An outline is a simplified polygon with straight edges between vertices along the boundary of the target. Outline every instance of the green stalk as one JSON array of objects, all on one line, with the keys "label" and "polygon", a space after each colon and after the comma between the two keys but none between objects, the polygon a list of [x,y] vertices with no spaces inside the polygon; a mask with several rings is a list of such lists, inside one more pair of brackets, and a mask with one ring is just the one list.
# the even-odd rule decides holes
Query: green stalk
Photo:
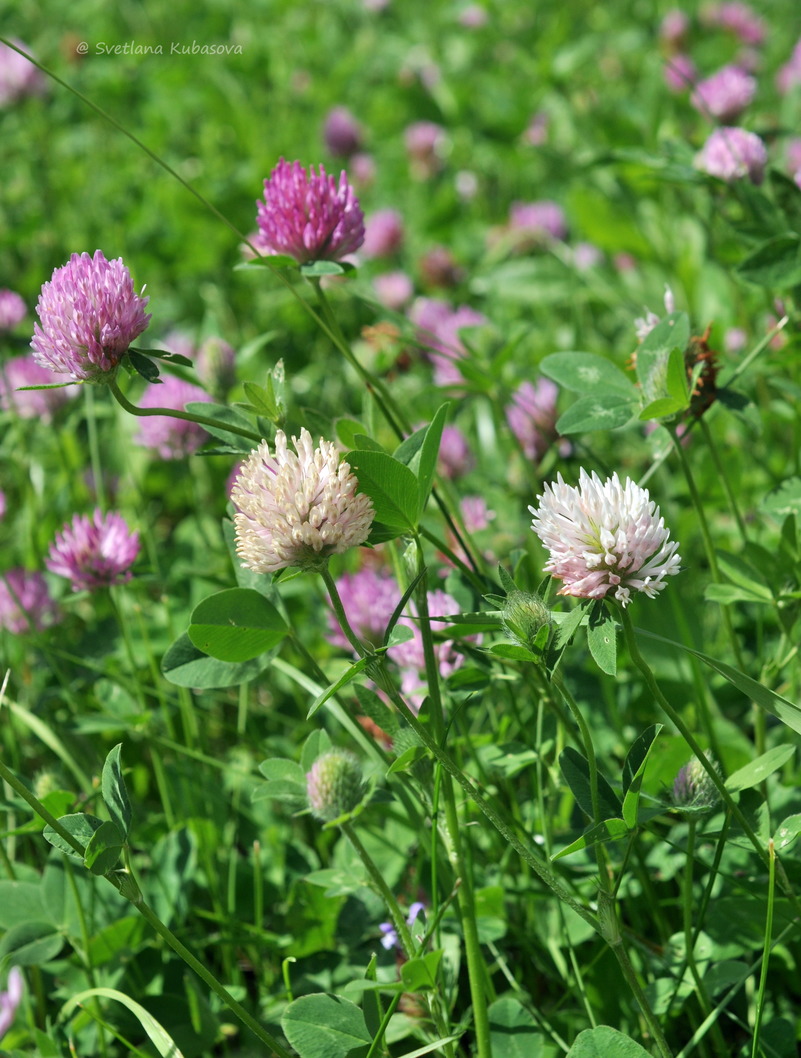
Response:
[{"label": "green stalk", "polygon": [[412,958],[415,953],[415,946],[408,926],[395,897],[381,872],[358,837],[350,821],[339,824],[341,829],[353,846],[367,870],[373,885],[384,900],[401,944],[403,951],[407,958]]},{"label": "green stalk", "polygon": [[86,416],[91,464],[94,481],[94,488],[97,499],[97,504],[102,513],[106,511],[106,501],[102,462],[100,454],[95,406],[95,389],[90,385],[83,387],[86,407]]},{"label": "green stalk", "polygon": [[762,1022],[765,1006],[765,999],[769,961],[772,944],[772,936],[775,894],[775,880],[776,858],[773,839],[770,839],[768,848],[770,862],[768,900],[762,962],[759,986],[756,1004],[756,1013],[752,1045],[752,1058],[758,1058],[760,1051],[759,1042]]},{"label": "green stalk", "polygon": [[129,401],[120,390],[115,379],[110,379],[107,383],[108,387],[119,404],[129,413],[139,417],[154,416],[164,416],[183,420],[218,429],[247,438],[247,439],[259,443],[264,439],[257,433],[226,422],[214,420],[204,416],[180,410],[165,408],[150,408],[146,409],[138,407]]},{"label": "green stalk", "polygon": [[[685,869],[682,890],[682,915],[687,965],[694,981],[702,1016],[708,1018],[711,1008],[708,994],[698,969],[694,952],[696,939],[693,928],[693,883],[696,825],[695,819],[690,818],[688,824],[688,833]],[[715,1023],[711,1030],[716,1049],[721,1054],[725,1054],[726,1046],[719,1024]]]},{"label": "green stalk", "polygon": [[[698,518],[707,559],[713,579],[716,584],[722,583],[714,545],[701,498],[697,490],[691,468],[674,425],[667,425],[673,441],[673,446],[682,468],[686,480],[692,503]],[[723,623],[739,668],[745,671],[741,650],[732,624],[730,610],[724,606],[721,610]]]},{"label": "green stalk", "polygon": [[735,495],[730,483],[716,443],[705,417],[700,418],[700,427],[713,461],[718,477],[724,488],[730,509],[735,520],[744,545],[748,543],[748,539],[744,521]]},{"label": "green stalk", "polygon": [[733,800],[722,778],[701,748],[679,714],[669,703],[660,689],[652,671],[639,650],[633,625],[626,609],[619,605],[618,610],[631,660],[641,673],[652,695],[682,736],[709,776],[713,784],[730,811],[736,819],[766,867],[770,867],[766,852],[738,805]]},{"label": "green stalk", "polygon": [[[448,774],[442,776],[441,786],[445,808],[446,828],[453,853],[457,874],[462,883],[458,891],[458,901],[461,914],[472,1004],[478,1058],[493,1058],[485,986],[487,973],[479,942],[472,877],[465,860],[461,839],[462,831],[451,778]],[[418,539],[418,570],[422,573],[417,590],[417,601],[424,652],[427,685],[434,736],[440,743],[444,742],[445,734],[444,715],[439,685],[439,672],[434,647],[428,608],[426,578],[421,546]]]}]

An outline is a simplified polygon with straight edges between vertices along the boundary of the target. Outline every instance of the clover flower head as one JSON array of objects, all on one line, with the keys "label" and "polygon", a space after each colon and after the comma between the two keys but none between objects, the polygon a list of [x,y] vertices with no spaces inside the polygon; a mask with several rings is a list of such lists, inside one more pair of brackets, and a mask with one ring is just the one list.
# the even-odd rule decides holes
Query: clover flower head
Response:
[{"label": "clover flower head", "polygon": [[11,331],[23,320],[27,313],[27,307],[21,295],[11,289],[0,289],[0,332]]},{"label": "clover flower head", "polygon": [[413,305],[410,313],[412,320],[419,328],[421,341],[431,349],[430,358],[434,365],[434,378],[437,385],[461,385],[465,381],[458,367],[458,361],[466,356],[467,352],[459,336],[460,329],[484,324],[488,321],[485,316],[468,306],[460,306],[454,310],[447,302],[436,299],[421,298]]},{"label": "clover flower head", "polygon": [[616,473],[603,483],[594,471],[591,476],[581,468],[578,487],[567,485],[559,473],[556,483],[546,483],[537,508],[528,507],[533,516],[532,528],[551,555],[543,568],[564,584],[557,594],[584,598],[601,599],[609,594],[625,607],[630,601],[632,592],[641,592],[653,598],[665,587],[665,578],[680,572],[678,542],[672,542],[659,510],[647,491],[628,479],[622,485]]},{"label": "clover flower head", "polygon": [[378,275],[373,280],[373,284],[377,297],[384,306],[393,311],[401,311],[412,299],[414,292],[414,283],[408,274],[399,270]]},{"label": "clover flower head", "polygon": [[697,69],[695,63],[688,55],[680,53],[669,56],[664,65],[663,70],[664,80],[669,90],[675,94],[683,93],[696,83],[697,75]]},{"label": "clover flower head", "polygon": [[122,515],[112,511],[105,515],[98,508],[91,517],[77,514],[56,536],[46,560],[47,567],[51,572],[70,579],[74,591],[86,590],[91,591],[104,587],[127,582],[131,577],[131,568],[140,550],[139,534],[130,530]]},{"label": "clover flower head", "polygon": [[702,171],[728,182],[747,177],[755,184],[761,184],[767,162],[767,152],[763,141],[755,134],[739,127],[722,127],[713,131],[696,157],[695,166]]},{"label": "clover flower head", "polygon": [[509,227],[511,231],[527,236],[536,243],[564,240],[567,235],[567,223],[564,211],[556,202],[549,200],[530,202],[515,202],[511,205],[509,213]]},{"label": "clover flower head", "polygon": [[801,38],[795,46],[790,58],[779,70],[776,76],[776,83],[777,89],[781,95],[785,95],[792,91],[795,86],[801,83]]},{"label": "clover flower head", "polygon": [[698,111],[724,123],[729,123],[737,119],[752,101],[756,93],[757,83],[755,79],[737,65],[730,64],[698,83],[690,98],[691,103]]},{"label": "clover flower head", "polygon": [[455,479],[464,475],[473,465],[474,461],[467,438],[461,429],[455,425],[450,424],[443,426],[437,462],[438,472],[447,479]]},{"label": "clover flower head", "polygon": [[[710,776],[698,758],[695,757],[680,769],[673,784],[672,795],[674,804],[679,807],[708,810],[714,807],[721,798]],[[718,762],[710,758],[710,762],[716,771],[720,771]]]},{"label": "clover flower head", "polygon": [[345,750],[334,749],[318,757],[306,777],[308,803],[313,815],[324,822],[330,822],[354,810],[362,799],[364,792],[361,764],[353,754]]},{"label": "clover flower head", "polygon": [[341,553],[366,541],[374,516],[374,507],[368,496],[356,493],[358,482],[348,463],[340,460],[335,444],[321,439],[315,450],[308,430],[302,428],[300,438],[291,438],[296,452],[289,450],[284,432],[277,431],[274,452],[264,440],[243,464],[230,495],[238,510],[235,516],[236,547],[243,566],[257,573],[271,573],[292,566],[310,569],[319,568],[331,554]]},{"label": "clover flower head", "polygon": [[42,631],[57,621],[60,615],[58,607],[51,596],[46,582],[41,572],[15,568],[0,574],[0,628],[4,628],[14,634],[21,634],[31,630]]},{"label": "clover flower head", "polygon": [[37,363],[58,373],[66,374],[75,381],[104,381],[104,377],[112,375],[132,343],[146,328],[151,318],[145,311],[149,298],[135,294],[131,274],[120,257],[109,262],[98,249],[93,257],[86,253],[72,254],[67,264],[55,270],[50,280],[43,285],[37,306],[40,323],[35,324],[31,343]]},{"label": "clover flower head", "polygon": [[[139,418],[138,430],[133,440],[141,446],[155,450],[162,459],[169,460],[181,459],[196,452],[208,439],[208,434],[200,424],[186,420],[164,416],[148,416]],[[205,390],[176,376],[164,375],[162,383],[148,385],[140,401],[140,408],[165,408],[183,411],[189,402],[211,402],[212,398]]]},{"label": "clover flower head", "polygon": [[671,9],[665,15],[660,23],[659,34],[660,40],[664,45],[672,50],[679,50],[684,43],[690,28],[690,18],[684,11],[677,9]]},{"label": "clover flower head", "polygon": [[744,44],[757,47],[764,42],[766,31],[764,22],[749,5],[738,0],[725,0],[723,2],[715,4],[705,12],[705,19],[709,25],[716,26],[732,33]]},{"label": "clover flower head", "polygon": [[338,181],[320,165],[317,173],[312,165],[308,170],[297,161],[291,164],[282,158],[264,183],[264,196],[257,204],[257,221],[261,237],[259,248],[262,253],[290,255],[300,264],[321,260],[337,261],[359,249],[364,239],[364,216],[356,196],[343,170]]}]

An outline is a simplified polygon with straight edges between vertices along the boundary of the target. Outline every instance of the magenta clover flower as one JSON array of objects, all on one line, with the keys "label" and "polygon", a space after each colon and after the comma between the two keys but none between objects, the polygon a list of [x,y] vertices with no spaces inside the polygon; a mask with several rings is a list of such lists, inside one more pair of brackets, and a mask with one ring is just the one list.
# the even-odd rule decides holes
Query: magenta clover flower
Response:
[{"label": "magenta clover flower", "polygon": [[59,620],[59,609],[51,596],[45,579],[39,571],[30,572],[18,567],[0,574],[0,626],[15,634],[21,634],[31,630],[42,631]]},{"label": "magenta clover flower", "polygon": [[632,591],[640,591],[653,598],[665,587],[665,578],[681,571],[677,542],[671,542],[663,518],[648,492],[628,479],[622,485],[616,473],[603,483],[593,471],[591,477],[581,468],[578,487],[567,485],[559,473],[556,483],[546,483],[537,508],[528,507],[533,516],[532,528],[551,555],[543,569],[564,583],[558,594],[598,600],[610,593],[624,607],[629,603]]},{"label": "magenta clover flower", "polygon": [[300,264],[321,260],[337,261],[358,249],[365,238],[364,216],[356,196],[343,170],[338,182],[333,175],[327,175],[322,164],[317,173],[312,165],[308,170],[297,161],[289,163],[282,158],[264,183],[264,197],[257,202],[257,220],[260,236],[258,249],[264,254],[290,255]]},{"label": "magenta clover flower", "polygon": [[50,281],[43,284],[37,306],[40,323],[35,324],[31,344],[37,364],[78,381],[103,381],[114,373],[131,344],[146,328],[152,316],[144,312],[149,299],[136,294],[130,273],[120,257],[109,262],[99,249],[92,258],[88,253],[72,254],[67,264],[55,270]]},{"label": "magenta clover flower", "polygon": [[756,93],[757,81],[738,66],[732,64],[724,67],[709,77],[699,82],[690,98],[691,104],[700,112],[727,124],[737,119],[752,101]]},{"label": "magenta clover flower", "polygon": [[27,307],[21,295],[11,289],[0,289],[0,332],[13,330],[24,318],[27,314]]},{"label": "magenta clover flower", "polygon": [[105,515],[97,508],[93,516],[77,515],[57,533],[46,560],[46,566],[52,572],[71,580],[73,591],[92,591],[104,587],[127,582],[131,577],[131,568],[140,550],[139,534],[130,530],[123,517],[114,511]]},{"label": "magenta clover flower", "polygon": [[557,436],[556,432],[558,388],[556,384],[547,378],[541,377],[535,384],[528,381],[522,382],[513,395],[512,400],[505,408],[506,419],[511,430],[521,446],[526,457],[536,462],[541,460]]},{"label": "magenta clover flower", "polygon": [[696,157],[694,166],[708,174],[728,182],[747,177],[755,184],[761,184],[767,162],[767,152],[763,141],[755,134],[738,127],[722,127],[713,131]]},{"label": "magenta clover flower", "polygon": [[296,452],[289,450],[284,432],[277,431],[274,454],[264,440],[242,465],[231,493],[231,498],[238,510],[235,516],[236,548],[244,567],[258,573],[270,573],[293,566],[309,569],[320,568],[330,554],[341,553],[366,541],[374,518],[373,503],[367,495],[357,492],[358,482],[347,462],[341,460],[335,444],[321,439],[315,450],[308,430],[302,428],[300,438],[291,438]]}]

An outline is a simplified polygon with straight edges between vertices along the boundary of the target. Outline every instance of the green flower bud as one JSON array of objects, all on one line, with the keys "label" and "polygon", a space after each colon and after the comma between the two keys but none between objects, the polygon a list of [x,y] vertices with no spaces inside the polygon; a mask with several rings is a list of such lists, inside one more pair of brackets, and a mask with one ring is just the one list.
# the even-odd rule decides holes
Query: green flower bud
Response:
[{"label": "green flower bud", "polygon": [[[694,758],[679,770],[673,785],[673,800],[676,807],[710,810],[719,802],[720,796],[711,778],[698,758]],[[711,758],[707,758],[716,771],[720,770],[717,762]]]},{"label": "green flower bud", "polygon": [[[508,635],[520,645],[530,650],[535,647],[541,649],[546,645],[552,622],[549,609],[536,594],[517,590],[510,593],[507,597],[502,616],[503,625]],[[548,628],[547,632],[543,635],[541,629]]]},{"label": "green flower bud", "polygon": [[306,778],[308,803],[314,816],[324,822],[330,822],[353,811],[360,802],[364,794],[361,765],[358,760],[352,753],[342,750],[332,750],[317,758]]}]

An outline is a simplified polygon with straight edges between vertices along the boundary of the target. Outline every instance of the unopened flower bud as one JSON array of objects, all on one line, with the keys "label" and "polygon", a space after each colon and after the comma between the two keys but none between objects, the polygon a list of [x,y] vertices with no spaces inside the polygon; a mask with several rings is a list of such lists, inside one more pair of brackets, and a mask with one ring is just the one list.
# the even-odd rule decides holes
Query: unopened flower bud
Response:
[{"label": "unopened flower bud", "polygon": [[[695,757],[679,770],[673,785],[673,799],[675,806],[683,808],[712,809],[721,798],[710,776],[699,759]],[[719,772],[719,766],[717,762],[709,759],[715,770]]]},{"label": "unopened flower bud", "polygon": [[361,766],[357,758],[346,750],[332,750],[319,757],[315,762],[306,777],[308,802],[313,815],[324,822],[329,822],[353,811],[362,799],[364,792]]},{"label": "unopened flower bud", "polygon": [[536,642],[541,629],[551,625],[551,617],[549,609],[536,594],[520,591],[512,591],[507,597],[502,618],[503,625],[507,633],[522,646],[530,649]]}]

